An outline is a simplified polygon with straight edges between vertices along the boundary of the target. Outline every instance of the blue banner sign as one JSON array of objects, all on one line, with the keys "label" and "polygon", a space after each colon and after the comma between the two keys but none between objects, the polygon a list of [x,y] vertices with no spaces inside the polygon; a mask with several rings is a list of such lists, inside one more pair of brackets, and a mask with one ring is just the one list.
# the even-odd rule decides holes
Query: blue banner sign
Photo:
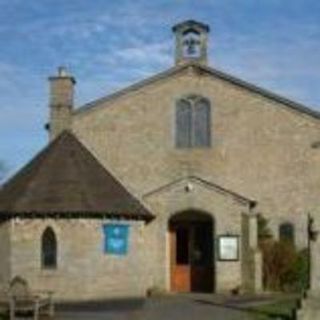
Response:
[{"label": "blue banner sign", "polygon": [[121,255],[126,255],[128,250],[128,241],[129,227],[128,225],[116,224],[107,224],[103,226],[104,236],[104,252],[108,254]]}]

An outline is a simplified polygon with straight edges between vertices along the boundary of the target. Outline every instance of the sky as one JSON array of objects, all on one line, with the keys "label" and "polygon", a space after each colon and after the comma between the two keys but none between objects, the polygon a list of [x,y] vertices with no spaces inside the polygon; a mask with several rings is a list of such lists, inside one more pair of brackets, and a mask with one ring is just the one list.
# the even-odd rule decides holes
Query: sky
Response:
[{"label": "sky", "polygon": [[4,162],[7,169],[6,179],[19,169],[47,144],[48,138],[44,126],[48,119],[48,76],[55,75],[58,66],[65,65],[77,81],[75,103],[77,107],[173,66],[174,62],[174,40],[171,30],[173,25],[184,20],[193,19],[209,24],[211,28],[209,52],[211,66],[270,90],[320,111],[320,0],[118,0],[114,1],[108,0],[0,0],[0,161]]}]

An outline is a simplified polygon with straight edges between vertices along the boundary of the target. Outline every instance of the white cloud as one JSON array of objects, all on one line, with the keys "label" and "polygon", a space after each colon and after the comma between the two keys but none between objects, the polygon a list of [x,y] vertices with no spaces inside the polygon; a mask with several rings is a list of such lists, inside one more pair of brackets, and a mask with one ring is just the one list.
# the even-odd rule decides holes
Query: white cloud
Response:
[{"label": "white cloud", "polygon": [[39,124],[39,121],[43,120],[45,115],[43,111],[47,111],[43,105],[46,104],[47,98],[44,94],[44,88],[41,77],[33,72],[35,70],[28,70],[19,66],[6,63],[0,61],[0,74],[2,75],[0,79],[0,92],[2,93],[0,96],[0,111],[1,115],[0,120],[0,132],[3,137],[5,130],[31,130],[35,123]]},{"label": "white cloud", "polygon": [[[253,34],[235,34],[221,35],[218,39],[219,43],[211,53],[211,59],[214,66],[254,83],[301,102],[314,107],[320,109],[320,97],[319,93],[310,82],[320,84],[320,65],[319,61],[320,53],[320,43],[314,35],[320,32],[319,25],[309,24],[307,25],[299,25],[290,33],[283,33],[283,30],[271,35],[268,30],[257,31]],[[315,106],[315,101],[318,101],[318,106]]]},{"label": "white cloud", "polygon": [[[320,110],[320,92],[318,88],[320,81],[320,29],[318,23],[294,20],[285,12],[270,22],[265,19],[264,24],[246,24],[246,20],[254,21],[255,16],[241,9],[254,1],[242,2],[237,0],[219,1],[200,1],[196,3],[190,0],[176,1],[168,0],[160,2],[143,0],[114,2],[108,1],[99,1],[93,6],[85,0],[56,1],[53,5],[50,0],[45,1],[0,0],[0,40],[7,45],[0,51],[0,158],[2,153],[16,165],[45,143],[46,139],[42,126],[46,121],[48,113],[47,101],[48,95],[46,77],[60,64],[66,64],[77,79],[76,96],[79,104],[95,99],[169,67],[174,63],[174,44],[170,29],[173,24],[187,18],[196,18],[212,25],[210,54],[213,66],[252,82],[309,105],[317,105]],[[270,0],[265,6],[277,5],[278,0]],[[21,8],[27,8],[29,12],[22,12]],[[4,12],[10,13],[7,20]]]}]

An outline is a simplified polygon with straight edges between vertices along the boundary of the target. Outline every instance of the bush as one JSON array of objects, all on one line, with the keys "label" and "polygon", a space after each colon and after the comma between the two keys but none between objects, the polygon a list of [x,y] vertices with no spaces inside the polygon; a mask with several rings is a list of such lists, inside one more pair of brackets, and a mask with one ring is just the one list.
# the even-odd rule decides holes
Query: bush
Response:
[{"label": "bush", "polygon": [[271,230],[268,225],[269,221],[261,214],[258,214],[258,230],[259,246],[263,255],[263,281],[265,289],[276,291],[297,292],[302,292],[307,289],[309,280],[309,264],[308,249],[297,251],[292,241],[284,239],[277,241],[273,239]]},{"label": "bush", "polygon": [[306,248],[296,253],[295,261],[294,262],[288,273],[283,276],[284,289],[287,291],[302,292],[308,289],[309,277],[309,260],[308,249]]},{"label": "bush", "polygon": [[258,230],[258,237],[259,241],[266,241],[272,238],[272,233],[268,225],[269,221],[269,220],[264,217],[261,213],[259,213],[257,218]]},{"label": "bush", "polygon": [[308,280],[308,257],[307,250],[305,249],[299,252],[295,248],[293,244],[287,241],[276,241],[272,240],[265,241],[260,244],[260,247],[263,253],[263,273],[264,279],[263,279],[265,288],[270,290],[277,291],[296,292],[300,292],[307,288]]}]

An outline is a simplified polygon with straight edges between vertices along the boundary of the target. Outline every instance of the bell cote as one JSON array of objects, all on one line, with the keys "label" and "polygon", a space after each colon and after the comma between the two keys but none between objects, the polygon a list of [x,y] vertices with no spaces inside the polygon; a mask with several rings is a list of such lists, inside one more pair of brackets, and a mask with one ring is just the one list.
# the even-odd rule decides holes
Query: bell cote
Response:
[{"label": "bell cote", "polygon": [[190,62],[194,62],[206,65],[207,63],[208,36],[210,29],[208,25],[195,21],[191,20],[187,20],[174,26],[172,29],[175,36],[176,45],[175,52],[175,64],[179,65]]}]

